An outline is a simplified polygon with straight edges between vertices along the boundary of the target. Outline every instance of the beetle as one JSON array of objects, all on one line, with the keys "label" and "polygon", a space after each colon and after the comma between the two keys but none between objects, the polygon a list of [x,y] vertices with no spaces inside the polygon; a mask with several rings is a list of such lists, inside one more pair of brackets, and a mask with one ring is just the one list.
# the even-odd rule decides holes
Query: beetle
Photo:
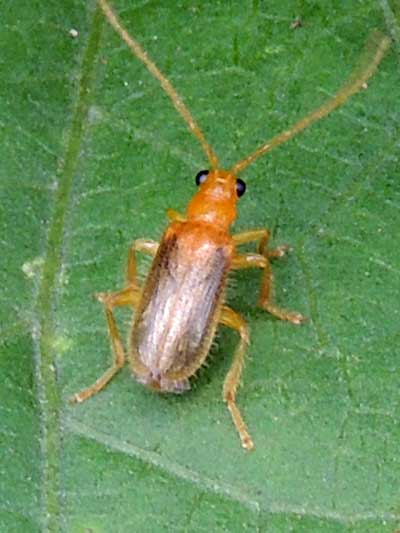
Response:
[{"label": "beetle", "polygon": [[[262,270],[262,277],[259,306],[278,318],[299,325],[305,320],[302,314],[281,309],[273,303],[271,260],[282,257],[288,250],[287,245],[268,250],[269,231],[265,229],[253,230],[231,235],[230,228],[237,215],[237,201],[245,193],[246,185],[237,175],[259,157],[286,141],[311,124],[327,115],[360,89],[375,71],[389,46],[389,39],[381,35],[377,41],[375,52],[368,65],[355,75],[330,100],[288,129],[262,145],[251,154],[227,170],[220,168],[219,160],[176,90],[135,39],[130,36],[105,0],[97,0],[109,22],[135,55],[159,82],[192,133],[199,141],[208,160],[211,169],[198,172],[196,176],[197,192],[189,203],[185,216],[170,208],[167,212],[170,222],[159,243],[143,239],[136,240],[131,247],[128,258],[127,285],[121,291],[99,294],[98,298],[104,305],[114,359],[111,367],[91,386],[73,396],[72,402],[82,402],[101,390],[125,363],[125,354],[113,313],[114,307],[130,305],[136,310],[129,335],[129,360],[134,375],[139,382],[158,392],[181,393],[190,388],[189,378],[204,364],[219,323],[239,332],[240,339],[223,386],[223,396],[244,448],[251,451],[254,445],[236,402],[237,389],[240,382],[249,336],[248,326],[240,315],[225,304],[226,287],[229,271],[237,269],[258,268]],[[137,279],[136,252],[148,253],[154,258],[143,289]],[[239,253],[238,246],[250,242],[258,242],[257,253]]]}]

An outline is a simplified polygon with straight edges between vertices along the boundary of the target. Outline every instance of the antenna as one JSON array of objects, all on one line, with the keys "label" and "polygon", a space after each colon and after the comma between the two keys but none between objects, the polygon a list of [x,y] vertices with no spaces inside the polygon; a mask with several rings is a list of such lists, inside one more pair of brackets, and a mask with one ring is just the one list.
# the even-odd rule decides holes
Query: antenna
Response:
[{"label": "antenna", "polygon": [[[355,70],[348,80],[337,92],[334,96],[318,108],[286,130],[279,134],[260,146],[252,153],[235,164],[229,171],[235,176],[260,157],[279,145],[283,144],[310,125],[326,116],[343,104],[353,95],[358,92],[375,72],[379,64],[390,47],[390,39],[376,30],[368,40],[359,68]],[[143,62],[152,75],[157,79],[164,90],[170,98],[175,108],[186,123],[193,134],[199,141],[212,169],[218,169],[219,161],[217,156],[180,96],[171,83],[159,69],[146,52],[135,39],[131,37],[114,13],[106,0],[97,0],[107,19],[116,31],[125,42],[136,57]]]},{"label": "antenna", "polygon": [[[236,163],[229,171],[236,175],[252,163],[259,157],[270,151],[274,148],[284,143],[315,122],[326,116],[349,99],[354,94],[360,90],[366,82],[375,72],[379,64],[390,46],[390,39],[377,32],[373,32],[367,43],[364,53],[360,62],[362,66],[353,73],[345,84],[338,91],[335,95],[321,106],[300,120],[287,130],[277,135],[258,148],[253,153]],[[374,54],[371,61],[371,52],[373,49]]]},{"label": "antenna", "polygon": [[106,0],[97,0],[106,17],[116,31],[125,42],[136,57],[143,62],[152,75],[157,79],[164,90],[170,98],[175,108],[187,124],[190,130],[199,141],[207,157],[212,168],[214,169],[218,168],[219,164],[217,156],[209,144],[206,140],[204,135],[192,116],[182,99],[170,82],[158,68],[149,56],[136,40],[131,37],[122,25],[117,17],[113,12]]}]

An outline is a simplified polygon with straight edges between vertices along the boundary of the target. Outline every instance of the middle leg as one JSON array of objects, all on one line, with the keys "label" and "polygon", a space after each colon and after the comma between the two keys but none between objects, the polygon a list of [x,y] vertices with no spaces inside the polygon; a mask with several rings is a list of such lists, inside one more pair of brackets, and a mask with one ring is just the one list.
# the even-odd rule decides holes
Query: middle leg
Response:
[{"label": "middle leg", "polygon": [[288,245],[282,245],[274,249],[268,250],[267,248],[271,233],[266,229],[261,229],[257,230],[251,230],[233,235],[233,240],[236,246],[250,242],[258,242],[258,246],[257,250],[259,254],[272,259],[276,258],[280,258],[284,256],[289,250]]},{"label": "middle leg", "polygon": [[263,269],[261,288],[258,303],[261,307],[279,319],[289,321],[295,324],[299,324],[306,319],[299,313],[282,309],[275,304],[273,300],[273,274],[270,260],[283,257],[288,250],[288,246],[284,245],[271,250],[267,249],[270,233],[268,230],[253,230],[235,235],[233,238],[236,245],[242,244],[253,241],[259,241],[258,253],[254,253],[236,254],[233,260],[232,269],[259,268]]},{"label": "middle leg", "polygon": [[111,293],[101,293],[97,295],[98,300],[104,304],[108,328],[108,331],[111,342],[113,357],[112,365],[90,386],[76,394],[70,399],[71,403],[80,403],[90,398],[102,390],[123,366],[125,362],[125,355],[123,346],[120,337],[113,312],[114,307],[131,305],[136,308],[140,300],[141,289],[133,286],[129,286],[117,292]]},{"label": "middle leg", "polygon": [[111,293],[99,293],[97,296],[98,300],[104,304],[109,336],[111,341],[113,357],[112,365],[90,386],[78,393],[74,394],[70,401],[73,403],[78,402],[82,402],[101,391],[123,366],[125,362],[125,353],[115,319],[113,311],[115,307],[130,305],[135,308],[139,305],[142,291],[138,284],[137,277],[136,252],[139,251],[155,256],[158,248],[158,243],[154,241],[143,239],[137,239],[132,245],[129,251],[127,273],[127,285],[124,289]]}]

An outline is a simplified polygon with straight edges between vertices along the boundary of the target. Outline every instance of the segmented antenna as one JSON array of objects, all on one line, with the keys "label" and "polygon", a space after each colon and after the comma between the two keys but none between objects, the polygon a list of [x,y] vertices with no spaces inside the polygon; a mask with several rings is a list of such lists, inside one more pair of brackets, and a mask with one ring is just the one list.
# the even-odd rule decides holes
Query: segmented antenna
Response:
[{"label": "segmented antenna", "polygon": [[[253,163],[256,159],[270,151],[274,148],[284,143],[315,122],[326,116],[343,104],[353,95],[360,90],[367,81],[375,72],[379,64],[390,47],[390,39],[378,32],[373,32],[367,43],[360,68],[356,70],[334,96],[314,111],[300,120],[291,127],[260,146],[253,153],[239,161],[230,169],[231,173],[236,175]],[[169,81],[163,74],[136,40],[130,36],[114,13],[106,0],[97,0],[107,19],[137,58],[142,61],[150,72],[158,81],[171,100],[175,108],[184,120],[193,134],[199,141],[212,169],[217,169],[219,165],[218,158],[180,96]]]},{"label": "segmented antenna", "polygon": [[158,80],[164,90],[170,98],[175,108],[187,124],[190,130],[199,141],[208,159],[212,169],[218,168],[219,164],[218,158],[211,147],[180,96],[176,91],[170,82],[163,74],[136,40],[131,37],[122,25],[117,17],[113,12],[108,3],[104,0],[97,0],[100,6],[109,22],[128,46],[132,52],[139,60],[143,62],[152,75]]},{"label": "segmented antenna", "polygon": [[274,148],[284,143],[315,122],[326,116],[342,104],[354,94],[360,90],[366,82],[375,72],[379,64],[390,46],[390,39],[378,32],[374,32],[367,42],[362,59],[360,68],[355,71],[341,89],[329,100],[317,109],[299,121],[287,130],[277,135],[258,148],[253,153],[236,163],[229,171],[236,175],[252,163],[259,157],[270,151]]}]

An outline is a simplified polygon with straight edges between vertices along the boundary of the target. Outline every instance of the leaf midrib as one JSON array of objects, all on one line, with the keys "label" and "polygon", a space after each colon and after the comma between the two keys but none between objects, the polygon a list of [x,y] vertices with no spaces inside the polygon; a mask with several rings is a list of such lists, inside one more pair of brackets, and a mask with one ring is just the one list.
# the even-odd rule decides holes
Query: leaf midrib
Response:
[{"label": "leaf midrib", "polygon": [[36,350],[35,370],[37,395],[41,418],[42,484],[42,512],[44,531],[60,531],[62,523],[62,493],[60,483],[60,469],[62,442],[60,428],[60,417],[61,401],[55,368],[57,350],[53,343],[57,327],[54,310],[57,300],[58,279],[62,264],[63,244],[66,216],[70,202],[71,193],[90,104],[92,98],[90,88],[92,83],[96,56],[98,52],[102,29],[104,22],[100,10],[96,8],[92,17],[87,45],[83,53],[76,102],[67,138],[64,163],[57,177],[58,186],[54,201],[53,213],[49,224],[45,258],[36,304],[36,320],[33,327]]}]

